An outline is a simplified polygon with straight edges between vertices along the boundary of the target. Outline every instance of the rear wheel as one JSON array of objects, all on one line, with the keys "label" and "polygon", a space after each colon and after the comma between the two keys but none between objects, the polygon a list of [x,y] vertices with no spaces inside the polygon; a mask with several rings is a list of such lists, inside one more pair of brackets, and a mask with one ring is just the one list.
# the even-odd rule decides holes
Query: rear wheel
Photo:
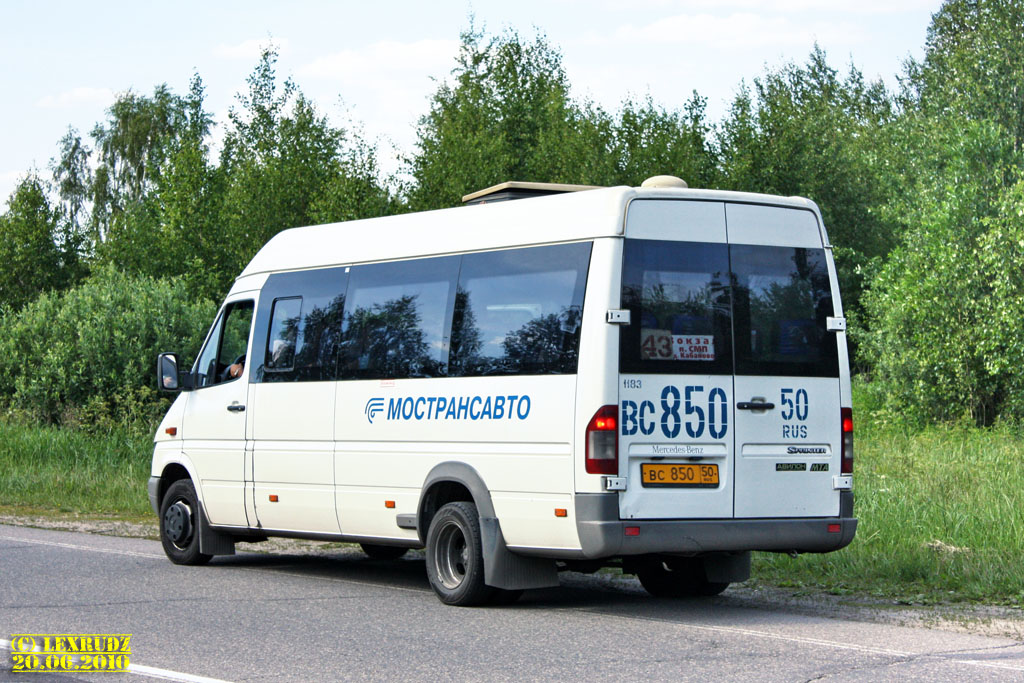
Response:
[{"label": "rear wheel", "polygon": [[483,605],[493,596],[493,589],[485,584],[479,517],[476,506],[471,503],[458,501],[446,504],[438,510],[431,522],[426,540],[426,567],[430,584],[443,603],[459,606]]},{"label": "rear wheel", "polygon": [[713,596],[720,594],[729,586],[729,582],[712,582],[707,580],[703,562],[697,558],[653,558],[636,565],[635,572],[643,587],[652,595],[659,597],[681,598],[686,597]]},{"label": "rear wheel", "polygon": [[369,544],[360,544],[361,548],[366,555],[372,559],[379,560],[394,560],[403,556],[407,553],[408,549],[403,547]]},{"label": "rear wheel", "polygon": [[200,552],[199,541],[199,503],[193,484],[188,478],[173,482],[165,494],[161,505],[160,522],[160,536],[163,547],[169,559],[176,564],[189,565],[200,565],[209,562],[212,556]]}]

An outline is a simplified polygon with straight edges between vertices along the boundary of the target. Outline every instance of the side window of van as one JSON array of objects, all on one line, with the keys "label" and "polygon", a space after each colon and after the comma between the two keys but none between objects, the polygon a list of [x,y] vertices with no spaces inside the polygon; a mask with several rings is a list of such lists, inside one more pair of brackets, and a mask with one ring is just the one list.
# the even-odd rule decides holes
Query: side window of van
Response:
[{"label": "side window of van", "polygon": [[581,243],[470,254],[463,256],[456,298],[451,340],[451,374],[457,376],[576,373],[577,367],[582,307],[590,256],[591,243]]},{"label": "side window of van", "polygon": [[257,319],[254,344],[255,382],[325,381],[335,379],[338,353],[341,345],[342,318],[348,277],[346,268],[323,269],[276,274],[271,276],[264,287]]},{"label": "side window of van", "polygon": [[623,327],[620,345],[620,367],[623,372],[681,374],[731,374],[733,365],[728,247],[723,244],[632,239],[625,241],[622,298],[622,306],[630,310],[631,324]]},{"label": "side window of van", "polygon": [[826,331],[826,317],[834,315],[830,284],[824,251],[819,249],[746,245],[731,245],[732,266],[735,276],[735,298],[737,375],[773,375],[838,377],[838,358],[835,334]]},{"label": "side window of van", "polygon": [[341,379],[385,379],[419,377],[438,377],[447,375],[448,339],[451,307],[459,265],[459,257],[443,257],[356,266],[351,269],[345,310],[341,358],[339,372]]},{"label": "side window of van", "polygon": [[274,299],[271,310],[270,328],[265,353],[265,370],[269,372],[280,372],[293,370],[296,345],[298,340],[299,323],[301,319],[302,297],[289,297]]},{"label": "side window of van", "polygon": [[234,379],[228,375],[228,368],[232,365],[238,363],[242,365],[244,370],[254,307],[253,300],[228,303],[218,318],[204,348],[196,362],[195,370],[197,377],[197,386],[203,388]]}]

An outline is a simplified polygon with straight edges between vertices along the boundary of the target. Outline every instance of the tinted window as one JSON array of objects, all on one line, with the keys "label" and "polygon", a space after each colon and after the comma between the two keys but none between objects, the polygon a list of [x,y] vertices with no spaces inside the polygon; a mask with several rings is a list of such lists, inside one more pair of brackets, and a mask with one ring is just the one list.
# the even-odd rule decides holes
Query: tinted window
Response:
[{"label": "tinted window", "polygon": [[318,381],[335,379],[341,339],[342,320],[348,276],[344,267],[278,274],[271,276],[264,287],[256,326],[257,336],[252,347],[259,350],[253,377],[254,381],[268,382],[285,381]]},{"label": "tinted window", "polygon": [[750,375],[838,376],[838,360],[835,334],[826,330],[826,318],[833,314],[833,304],[824,251],[820,249],[737,245],[731,246],[732,266],[735,277],[735,302],[737,374]]},{"label": "tinted window", "polygon": [[581,315],[590,255],[590,243],[469,254],[463,257],[456,297],[451,340],[451,374],[460,376],[575,373],[577,368]]},{"label": "tinted window", "polygon": [[231,379],[226,372],[229,366],[235,363],[245,364],[253,313],[253,302],[249,300],[227,304],[218,318],[204,348],[196,362],[194,370],[198,387],[205,387]]},{"label": "tinted window", "polygon": [[265,351],[265,371],[270,372],[279,372],[293,369],[296,348],[301,317],[302,297],[293,297],[274,300],[271,312],[270,330]]},{"label": "tinted window", "polygon": [[622,305],[630,311],[630,324],[622,328],[620,344],[620,367],[623,372],[680,374],[732,374],[732,356],[729,284],[728,249],[725,244],[714,244],[633,239],[625,241]]},{"label": "tinted window", "polygon": [[449,312],[459,265],[458,256],[359,266],[351,269],[344,325],[344,349],[342,355],[341,378],[378,378],[436,377],[447,375]]}]

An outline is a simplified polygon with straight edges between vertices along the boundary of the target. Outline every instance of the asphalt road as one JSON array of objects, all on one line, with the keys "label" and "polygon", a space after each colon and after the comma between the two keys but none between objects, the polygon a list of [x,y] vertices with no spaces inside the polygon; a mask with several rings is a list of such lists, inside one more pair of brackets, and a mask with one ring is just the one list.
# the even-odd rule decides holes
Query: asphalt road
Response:
[{"label": "asphalt road", "polygon": [[206,677],[228,681],[301,680],[755,680],[761,681],[1024,680],[1024,642],[999,637],[820,616],[783,607],[756,608],[725,593],[717,598],[675,601],[651,599],[632,582],[565,574],[561,588],[529,592],[514,606],[470,609],[443,606],[428,588],[422,558],[385,562],[367,560],[354,548],[319,556],[246,554],[216,559],[207,567],[178,567],[167,561],[158,542],[0,525],[0,646],[6,646],[14,633],[132,633],[132,674],[11,674],[9,652],[0,652],[0,679],[27,681],[142,681],[146,676],[193,681]]}]

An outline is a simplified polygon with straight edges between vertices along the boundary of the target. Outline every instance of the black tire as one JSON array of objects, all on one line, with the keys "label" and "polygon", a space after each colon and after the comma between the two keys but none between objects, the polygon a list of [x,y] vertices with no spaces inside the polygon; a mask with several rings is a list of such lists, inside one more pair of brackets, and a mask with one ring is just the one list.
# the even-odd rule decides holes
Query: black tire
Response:
[{"label": "black tire", "polygon": [[361,549],[369,558],[377,560],[395,560],[403,556],[408,552],[408,548],[396,546],[392,546],[369,544],[360,544]]},{"label": "black tire", "polygon": [[209,562],[212,556],[200,552],[199,543],[199,503],[193,484],[188,478],[173,482],[165,494],[160,509],[160,538],[166,554],[173,563],[184,565],[201,565]]},{"label": "black tire", "polygon": [[640,563],[635,570],[637,577],[645,589],[653,596],[670,598],[704,597],[718,595],[731,585],[727,582],[712,582],[707,580],[703,562],[697,558],[680,558],[666,559],[656,558]]},{"label": "black tire", "polygon": [[441,601],[446,604],[458,606],[473,606],[487,603],[495,590],[485,584],[479,516],[475,505],[468,502],[452,502],[441,507],[431,521],[426,540],[426,566],[429,582]]}]

